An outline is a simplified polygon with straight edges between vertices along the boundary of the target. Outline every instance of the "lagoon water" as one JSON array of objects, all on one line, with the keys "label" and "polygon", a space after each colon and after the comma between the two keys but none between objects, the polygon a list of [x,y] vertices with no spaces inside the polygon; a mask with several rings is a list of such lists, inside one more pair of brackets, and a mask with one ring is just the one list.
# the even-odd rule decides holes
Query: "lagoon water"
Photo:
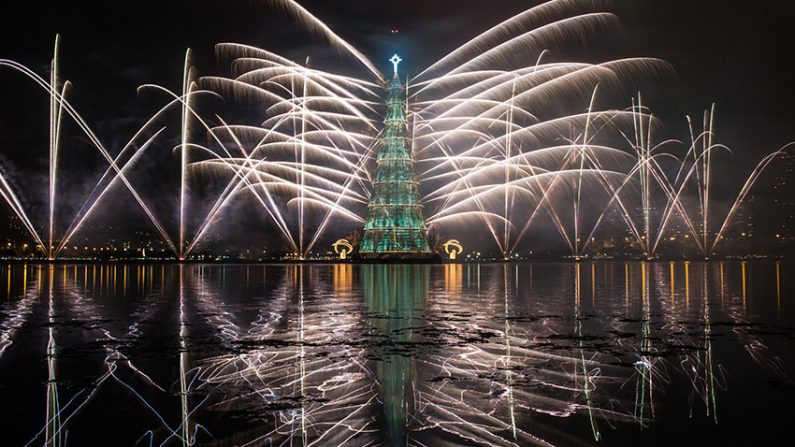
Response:
[{"label": "lagoon water", "polygon": [[163,265],[153,264],[10,265],[0,270],[0,445],[134,446],[187,445],[215,446],[380,445],[396,446],[523,445],[772,445],[790,435],[795,397],[795,269],[785,262],[637,263],[633,262],[416,265]]}]

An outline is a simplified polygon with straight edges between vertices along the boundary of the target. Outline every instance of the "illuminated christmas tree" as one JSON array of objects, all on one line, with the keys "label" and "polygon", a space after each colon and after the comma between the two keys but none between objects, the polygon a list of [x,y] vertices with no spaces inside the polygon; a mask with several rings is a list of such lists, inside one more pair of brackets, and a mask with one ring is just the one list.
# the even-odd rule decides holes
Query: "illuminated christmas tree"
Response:
[{"label": "illuminated christmas tree", "polygon": [[407,128],[405,86],[400,82],[397,69],[400,59],[396,54],[391,60],[394,66],[394,75],[387,87],[387,107],[384,133],[377,157],[377,166],[374,181],[374,189],[368,207],[368,215],[364,229],[364,235],[359,251],[362,258],[392,258],[407,259],[428,257],[431,253],[427,238],[426,228],[419,196],[419,188],[414,170],[415,166]]}]

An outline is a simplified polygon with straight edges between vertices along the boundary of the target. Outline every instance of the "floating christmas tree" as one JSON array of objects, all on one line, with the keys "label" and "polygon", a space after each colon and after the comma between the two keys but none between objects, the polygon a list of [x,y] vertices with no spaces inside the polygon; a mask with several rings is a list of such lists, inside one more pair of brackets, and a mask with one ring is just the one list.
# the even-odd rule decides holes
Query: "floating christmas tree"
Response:
[{"label": "floating christmas tree", "polygon": [[428,242],[422,204],[419,198],[419,185],[414,171],[415,163],[411,149],[410,139],[407,128],[405,87],[400,81],[397,68],[401,59],[396,54],[391,58],[394,68],[394,74],[387,87],[387,107],[384,132],[377,158],[377,166],[374,181],[374,189],[368,207],[368,215],[364,229],[364,235],[359,251],[361,257],[370,259],[387,258],[408,259],[428,257],[431,253]]}]

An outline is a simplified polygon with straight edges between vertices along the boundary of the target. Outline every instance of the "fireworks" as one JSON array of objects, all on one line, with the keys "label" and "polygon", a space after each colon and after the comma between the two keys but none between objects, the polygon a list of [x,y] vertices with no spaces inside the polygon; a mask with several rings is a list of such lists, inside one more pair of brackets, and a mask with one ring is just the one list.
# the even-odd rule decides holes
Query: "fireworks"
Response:
[{"label": "fireworks", "polygon": [[[626,110],[602,109],[602,99],[619,97],[637,80],[667,76],[673,70],[666,62],[651,58],[632,58],[595,63],[564,60],[565,48],[594,40],[618,22],[605,1],[552,0],[503,21],[433,63],[405,83],[407,119],[427,229],[443,239],[455,238],[467,246],[484,242],[475,228],[486,228],[492,247],[506,261],[534,246],[535,238],[551,229],[559,238],[561,247],[577,258],[596,252],[595,236],[630,234],[641,256],[652,260],[674,225],[680,225],[705,259],[716,253],[748,192],[783,149],[767,155],[738,186],[739,191],[728,212],[715,210],[713,193],[715,154],[725,147],[716,142],[713,110],[705,115],[703,131],[692,136],[683,156],[677,153],[675,141],[654,142],[660,124],[639,97]],[[302,260],[318,249],[318,242],[335,240],[364,225],[367,206],[374,192],[374,157],[382,146],[385,78],[372,61],[296,2],[284,0],[274,2],[335,48],[351,55],[361,76],[339,74],[313,66],[308,58],[299,64],[267,50],[234,43],[217,44],[217,55],[231,62],[231,77],[200,77],[186,52],[181,92],[152,84],[140,87],[167,93],[169,100],[114,157],[67,100],[71,83],[60,78],[57,38],[49,82],[18,62],[0,59],[0,64],[25,74],[44,89],[50,97],[48,218],[44,226],[30,217],[12,183],[0,174],[0,194],[48,258],[55,259],[98,207],[114,184],[123,184],[176,258],[187,259],[207,238],[233,202],[247,196],[253,199],[289,253]],[[131,170],[168,131],[158,125],[167,112],[178,107],[181,112],[179,132],[179,190],[176,228],[165,223],[129,177]],[[74,120],[108,165],[66,231],[58,235],[59,158],[64,154],[62,128],[65,119]],[[197,97],[207,95],[254,102],[261,114],[258,125],[233,124],[197,106]],[[191,200],[191,185],[207,175],[223,178],[224,184],[204,207]],[[202,129],[208,137],[203,143],[192,137]],[[391,59],[396,76],[398,60]],[[699,206],[688,206],[694,196]]]}]

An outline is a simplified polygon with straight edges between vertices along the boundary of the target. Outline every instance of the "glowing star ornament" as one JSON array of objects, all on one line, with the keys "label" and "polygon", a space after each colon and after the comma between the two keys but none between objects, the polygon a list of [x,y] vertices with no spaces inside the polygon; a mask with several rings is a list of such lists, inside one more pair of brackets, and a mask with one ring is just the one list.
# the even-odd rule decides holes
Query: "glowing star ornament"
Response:
[{"label": "glowing star ornament", "polygon": [[401,61],[402,63],[402,59],[396,54],[394,54],[389,61],[393,64],[394,74],[396,75],[398,71],[398,66]]}]

